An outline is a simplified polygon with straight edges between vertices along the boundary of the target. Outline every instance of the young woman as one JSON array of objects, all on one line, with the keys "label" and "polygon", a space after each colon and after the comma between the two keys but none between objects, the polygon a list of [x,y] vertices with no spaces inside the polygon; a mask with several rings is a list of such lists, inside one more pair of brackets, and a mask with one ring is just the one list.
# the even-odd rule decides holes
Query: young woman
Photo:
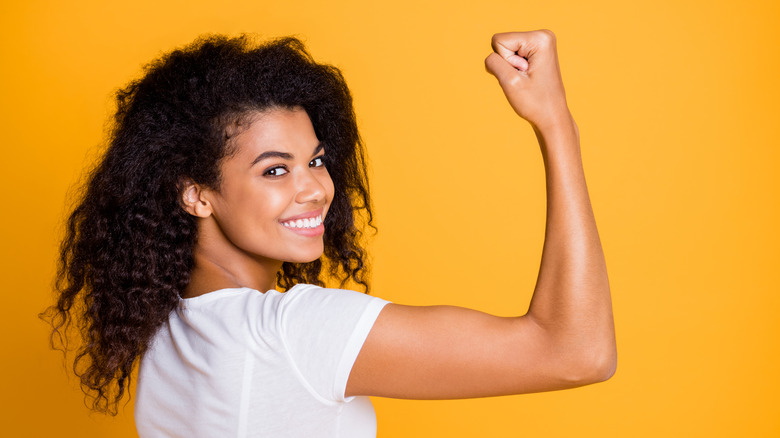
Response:
[{"label": "young woman", "polygon": [[109,148],[89,179],[82,199],[71,215],[61,250],[57,304],[49,310],[55,338],[60,339],[73,321],[84,338],[74,365],[95,410],[113,412],[126,392],[136,364],[140,362],[135,411],[140,436],[299,436],[362,437],[375,435],[376,423],[368,396],[426,399],[479,397],[561,389],[607,380],[615,370],[616,354],[609,288],[603,254],[588,196],[580,156],[578,131],[568,109],[558,66],[554,35],[548,31],[495,34],[485,68],[497,78],[512,108],[534,128],[542,150],[547,180],[547,227],[539,277],[528,313],[514,318],[497,317],[464,308],[403,306],[353,291],[323,288],[325,276],[369,288],[358,224],[371,222],[372,215],[362,150],[348,90],[337,68],[315,63],[297,40],[284,39],[257,46],[243,38],[208,37],[150,64],[144,77],[118,92],[118,110]]}]

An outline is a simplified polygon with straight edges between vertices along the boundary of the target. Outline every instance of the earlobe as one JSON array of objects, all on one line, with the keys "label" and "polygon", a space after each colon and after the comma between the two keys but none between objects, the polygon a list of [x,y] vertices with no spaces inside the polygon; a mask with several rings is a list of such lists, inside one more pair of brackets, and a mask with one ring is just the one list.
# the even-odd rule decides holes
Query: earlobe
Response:
[{"label": "earlobe", "polygon": [[197,184],[190,181],[181,184],[181,191],[180,189],[182,205],[185,211],[194,216],[204,218],[210,216],[212,213],[211,203],[205,198],[203,189]]}]

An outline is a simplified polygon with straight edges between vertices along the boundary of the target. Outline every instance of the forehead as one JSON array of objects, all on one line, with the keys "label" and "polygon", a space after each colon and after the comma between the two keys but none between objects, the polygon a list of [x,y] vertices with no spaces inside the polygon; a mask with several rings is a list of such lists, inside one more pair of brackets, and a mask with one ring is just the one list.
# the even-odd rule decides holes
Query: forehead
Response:
[{"label": "forehead", "polygon": [[315,147],[319,143],[310,119],[304,109],[297,107],[292,109],[284,108],[276,108],[263,111],[254,111],[243,116],[226,131],[229,140],[232,156],[255,156],[259,153],[271,150],[291,152],[298,148],[306,149]]}]

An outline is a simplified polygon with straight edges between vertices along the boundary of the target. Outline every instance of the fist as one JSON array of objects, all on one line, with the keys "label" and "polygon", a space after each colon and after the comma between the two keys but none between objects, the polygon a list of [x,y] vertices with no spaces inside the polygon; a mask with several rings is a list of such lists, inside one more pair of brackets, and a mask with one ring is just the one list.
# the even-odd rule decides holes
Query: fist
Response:
[{"label": "fist", "polygon": [[493,52],[485,60],[486,70],[496,77],[505,95],[515,112],[539,130],[546,130],[562,123],[573,123],[567,105],[557,57],[555,35],[549,29],[526,32],[496,33],[492,39]]}]

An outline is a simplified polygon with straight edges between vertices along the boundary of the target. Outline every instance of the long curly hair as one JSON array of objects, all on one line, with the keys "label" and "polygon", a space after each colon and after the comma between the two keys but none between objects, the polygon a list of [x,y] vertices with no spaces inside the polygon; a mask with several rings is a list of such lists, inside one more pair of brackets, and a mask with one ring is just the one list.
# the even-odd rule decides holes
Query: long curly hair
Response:
[{"label": "long curly hair", "polygon": [[58,301],[40,315],[52,325],[51,346],[68,352],[71,329],[82,337],[72,365],[93,410],[116,415],[119,401],[127,393],[133,371],[152,338],[176,306],[194,268],[193,249],[197,239],[196,220],[181,207],[179,185],[184,179],[219,190],[221,161],[231,153],[230,139],[247,114],[270,109],[301,107],[308,113],[318,139],[328,147],[325,162],[336,190],[325,223],[324,256],[305,264],[285,263],[277,276],[278,287],[285,290],[298,283],[325,285],[324,276],[339,280],[342,287],[349,281],[369,290],[364,248],[360,244],[362,227],[373,224],[364,153],[348,88],[338,68],[316,63],[299,40],[290,37],[259,44],[249,37],[205,36],[146,65],[144,75],[116,93],[117,111],[105,154],[89,175],[65,227],[55,285]]}]

